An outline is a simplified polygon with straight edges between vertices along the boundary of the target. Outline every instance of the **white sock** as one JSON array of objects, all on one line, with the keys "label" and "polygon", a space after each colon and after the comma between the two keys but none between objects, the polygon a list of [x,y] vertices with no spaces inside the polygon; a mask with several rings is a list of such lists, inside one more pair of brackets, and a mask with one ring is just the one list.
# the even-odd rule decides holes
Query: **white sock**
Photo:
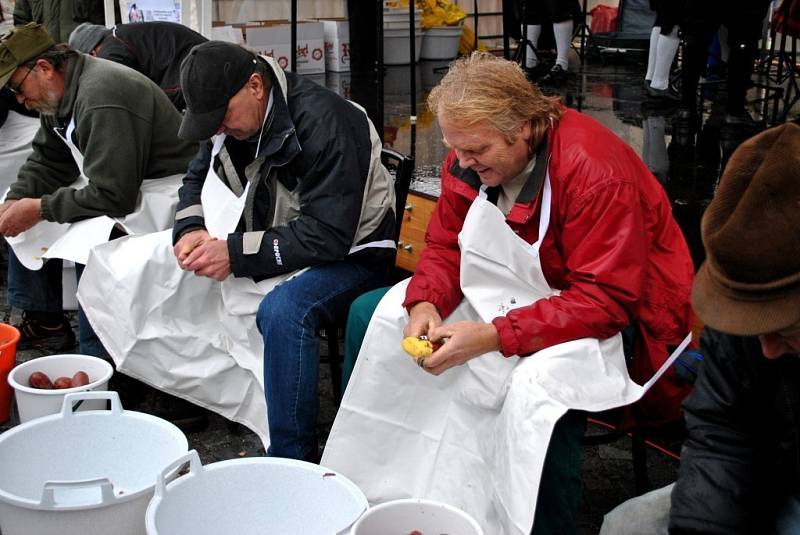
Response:
[{"label": "white sock", "polygon": [[723,62],[727,63],[729,59],[730,51],[729,43],[728,38],[728,31],[727,27],[723,25],[719,28],[717,33],[720,47],[720,58]]},{"label": "white sock", "polygon": [[678,47],[679,43],[678,33],[679,29],[677,25],[670,34],[666,35],[661,34],[658,39],[656,62],[653,77],[650,84],[652,88],[662,90],[668,88],[670,69]]},{"label": "white sock", "polygon": [[646,75],[645,76],[645,80],[649,81],[653,79],[653,73],[654,75],[658,38],[661,29],[660,26],[654,26],[651,31],[650,42]]},{"label": "white sock", "polygon": [[559,65],[566,71],[568,67],[568,55],[572,38],[573,30],[573,22],[571,19],[563,22],[554,23],[553,27],[557,51],[556,65]]},{"label": "white sock", "polygon": [[[538,42],[542,29],[541,25],[527,25],[526,38],[532,43],[534,47],[538,47]],[[538,59],[533,51],[528,47],[526,51],[526,68],[534,68],[538,63]]]}]

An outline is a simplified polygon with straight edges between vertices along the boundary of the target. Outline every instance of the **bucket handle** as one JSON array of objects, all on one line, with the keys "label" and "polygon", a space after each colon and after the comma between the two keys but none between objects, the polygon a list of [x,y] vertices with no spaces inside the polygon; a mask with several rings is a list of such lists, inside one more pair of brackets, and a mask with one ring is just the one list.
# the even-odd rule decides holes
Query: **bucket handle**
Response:
[{"label": "bucket handle", "polygon": [[[112,482],[107,478],[99,478],[95,479],[80,481],[48,481],[44,485],[41,501],[41,505],[50,508],[57,508],[61,505],[55,502],[55,490],[60,489],[74,489],[99,487],[101,492],[101,499],[99,503],[90,505],[108,505],[114,502],[115,498]],[[79,504],[82,506],[91,504]],[[70,504],[71,507],[76,504]]]},{"label": "bucket handle", "polygon": [[62,418],[73,417],[74,411],[73,403],[77,401],[90,400],[105,400],[109,401],[111,407],[110,412],[114,415],[119,415],[124,412],[121,405],[119,394],[115,391],[83,391],[67,394],[65,395],[60,413]]},{"label": "bucket handle", "polygon": [[196,450],[193,449],[184,454],[163,468],[157,477],[155,488],[155,497],[161,497],[165,494],[165,490],[167,479],[172,480],[169,475],[177,470],[176,469],[189,462],[189,470],[188,474],[193,474],[201,471],[203,466]]}]

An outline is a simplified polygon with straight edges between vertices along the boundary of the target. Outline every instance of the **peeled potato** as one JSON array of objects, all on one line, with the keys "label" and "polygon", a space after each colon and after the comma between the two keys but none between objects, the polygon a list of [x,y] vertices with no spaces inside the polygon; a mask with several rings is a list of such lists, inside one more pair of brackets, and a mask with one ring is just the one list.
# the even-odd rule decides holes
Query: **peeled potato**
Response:
[{"label": "peeled potato", "polygon": [[402,340],[402,347],[410,356],[416,359],[425,358],[429,357],[434,352],[434,346],[430,340],[411,336],[413,337],[407,337]]}]

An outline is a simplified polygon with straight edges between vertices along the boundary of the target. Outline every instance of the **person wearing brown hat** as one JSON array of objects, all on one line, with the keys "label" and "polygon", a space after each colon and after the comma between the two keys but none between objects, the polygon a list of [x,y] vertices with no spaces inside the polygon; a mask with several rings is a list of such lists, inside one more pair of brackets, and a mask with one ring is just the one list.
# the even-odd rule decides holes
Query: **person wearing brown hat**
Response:
[{"label": "person wearing brown hat", "polygon": [[788,123],[764,132],[742,144],[730,158],[717,191],[702,220],[701,232],[707,258],[694,281],[692,300],[698,317],[706,324],[700,343],[705,357],[693,393],[683,402],[688,435],[682,450],[679,478],[672,493],[670,528],[672,534],[701,533],[727,534],[798,533],[800,528],[800,396],[800,202],[800,125]]},{"label": "person wearing brown hat", "polygon": [[[194,145],[177,138],[180,116],[163,92],[145,76],[125,67],[77,53],[64,44],[56,44],[41,25],[34,23],[15,29],[0,38],[0,86],[7,86],[26,107],[40,112],[40,127],[33,143],[33,151],[19,171],[0,208],[0,234],[10,239],[9,262],[9,304],[23,310],[21,347],[48,346],[60,349],[73,344],[75,338],[61,310],[61,261],[53,258],[42,265],[41,250],[82,231],[70,225],[78,221],[104,217],[114,219],[130,232],[160,231],[171,225],[171,203],[186,165],[194,154]],[[67,257],[84,265],[91,246],[103,241],[102,233],[95,239],[81,233],[72,244]],[[103,349],[80,314],[81,352],[103,355]],[[152,205],[153,195],[169,199],[166,204]],[[37,226],[36,232],[26,232]],[[57,226],[45,222],[65,224]]]}]

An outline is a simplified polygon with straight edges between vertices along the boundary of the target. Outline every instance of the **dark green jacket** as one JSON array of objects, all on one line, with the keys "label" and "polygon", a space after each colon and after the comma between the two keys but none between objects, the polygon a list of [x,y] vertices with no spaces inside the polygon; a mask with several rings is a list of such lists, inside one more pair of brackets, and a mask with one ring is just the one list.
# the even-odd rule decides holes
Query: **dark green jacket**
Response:
[{"label": "dark green jacket", "polygon": [[[18,179],[11,187],[8,198],[41,198],[44,219],[59,222],[71,222],[101,215],[116,217],[127,215],[135,209],[141,181],[184,173],[196,150],[196,145],[177,138],[181,117],[161,89],[142,74],[115,63],[79,54],[66,63],[64,93],[56,117],[42,115],[40,128],[33,141],[33,153],[19,171]],[[84,171],[90,183],[80,191],[69,186],[80,174],[67,144],[56,134],[65,135],[71,118],[75,123],[72,139],[84,157]]]},{"label": "dark green jacket", "polygon": [[[70,34],[78,25],[84,22],[105,25],[103,0],[16,0],[13,15],[15,26],[21,26],[31,22],[41,23],[56,42],[67,42]],[[115,22],[120,23],[119,3],[115,1]]]}]

